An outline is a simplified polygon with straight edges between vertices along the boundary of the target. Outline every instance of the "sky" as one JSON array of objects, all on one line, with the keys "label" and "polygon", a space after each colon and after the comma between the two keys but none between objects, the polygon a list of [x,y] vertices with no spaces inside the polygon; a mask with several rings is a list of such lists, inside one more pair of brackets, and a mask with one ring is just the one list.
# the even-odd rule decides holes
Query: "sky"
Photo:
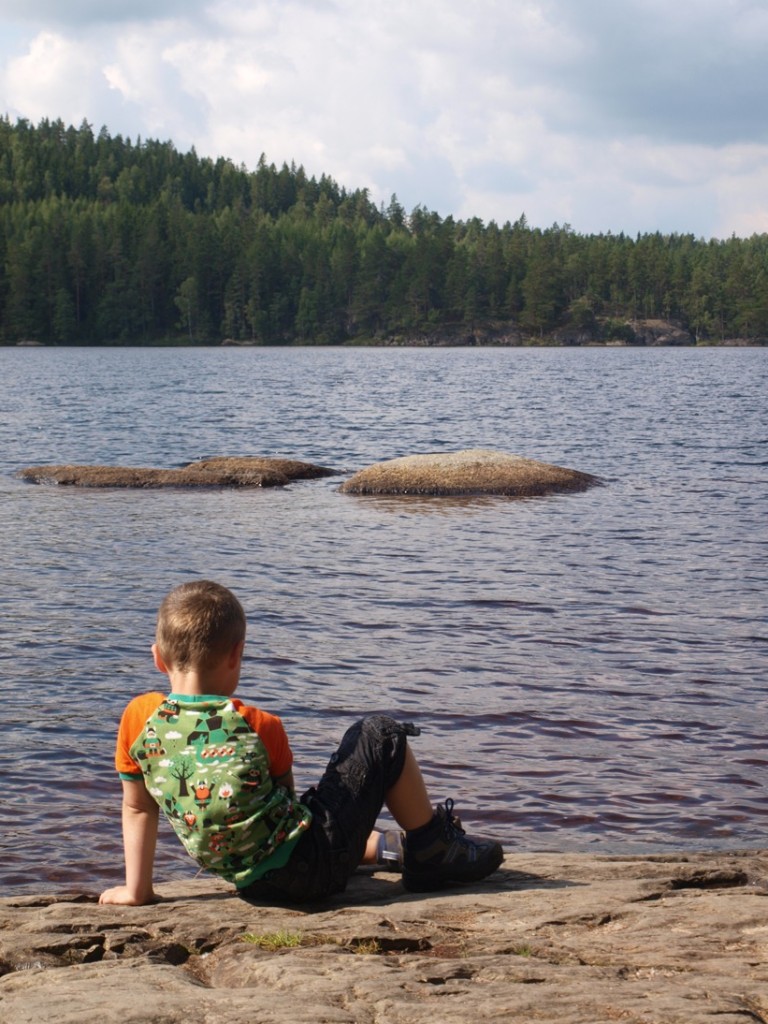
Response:
[{"label": "sky", "polygon": [[534,228],[568,224],[579,234],[677,232],[708,239],[768,232],[768,0],[61,0],[59,0],[0,0],[0,114],[37,123],[45,117],[130,138],[171,140],[179,151],[229,159],[254,170],[262,153],[269,163],[302,165],[310,176],[328,175],[349,190],[367,188],[377,205],[396,196],[407,212],[419,205],[444,217],[514,223],[523,213]]}]

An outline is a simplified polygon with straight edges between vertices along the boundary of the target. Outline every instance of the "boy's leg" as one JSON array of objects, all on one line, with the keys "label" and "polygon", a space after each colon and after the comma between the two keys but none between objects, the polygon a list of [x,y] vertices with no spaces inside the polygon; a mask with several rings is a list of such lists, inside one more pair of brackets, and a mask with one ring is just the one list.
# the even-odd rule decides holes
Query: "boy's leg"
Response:
[{"label": "boy's leg", "polygon": [[420,768],[410,747],[406,746],[403,767],[398,779],[385,795],[385,802],[391,814],[402,828],[407,831],[419,828],[432,820],[434,812]]},{"label": "boy's leg", "polygon": [[[391,814],[403,830],[417,828],[429,822],[433,816],[433,810],[421,772],[411,748],[406,746],[403,768],[397,781],[386,793],[385,802]],[[382,840],[382,833],[373,830],[368,838],[361,863],[366,865],[387,864],[391,862],[392,867],[396,869],[396,863],[402,859],[392,849],[386,862],[380,860]],[[401,845],[398,841],[397,848]]]},{"label": "boy's leg", "polygon": [[[346,847],[353,862],[349,874],[364,859],[377,819],[391,792],[404,792],[401,785],[404,776],[413,783],[423,802],[415,815],[423,822],[431,818],[432,812],[420,772],[407,742],[407,736],[419,734],[413,725],[398,722],[387,716],[371,715],[354,724],[346,733],[337,751],[332,757],[317,787],[306,795],[320,803],[332,819],[336,842]],[[407,807],[407,798],[404,794],[401,799],[403,807]]]},{"label": "boy's leg", "polygon": [[336,823],[349,838],[350,874],[369,852],[370,832],[384,802],[404,832],[403,885],[411,891],[435,891],[451,884],[478,881],[497,869],[503,860],[503,848],[494,840],[467,836],[453,812],[453,800],[432,808],[420,768],[404,736],[417,730],[379,716],[374,716],[350,728],[316,791],[324,806],[330,809]]},{"label": "boy's leg", "polygon": [[453,882],[471,882],[484,878],[499,866],[503,858],[503,850],[496,841],[466,836],[457,818],[453,816],[453,802],[449,801],[433,810],[420,769],[413,753],[408,746],[400,778],[386,794],[386,805],[405,832],[403,871],[403,883],[410,891],[435,891]]},{"label": "boy's leg", "polygon": [[311,827],[300,839],[288,864],[263,880],[295,901],[318,899],[344,889],[349,877],[363,860],[373,827],[385,802],[406,833],[403,884],[412,891],[434,891],[454,882],[477,881],[494,871],[504,858],[501,846],[493,841],[467,837],[453,813],[451,800],[433,810],[420,769],[406,738],[419,730],[385,716],[369,716],[349,728],[319,783],[300,798],[314,812]]},{"label": "boy's leg", "polygon": [[262,897],[271,889],[297,902],[318,899],[344,889],[349,877],[364,858],[368,840],[389,792],[400,779],[406,762],[407,736],[418,734],[414,726],[400,723],[387,716],[372,715],[356,723],[348,729],[317,786],[307,791],[300,800],[312,810],[313,818],[309,829],[299,840],[286,866],[268,874],[262,882],[250,887],[252,896]]}]

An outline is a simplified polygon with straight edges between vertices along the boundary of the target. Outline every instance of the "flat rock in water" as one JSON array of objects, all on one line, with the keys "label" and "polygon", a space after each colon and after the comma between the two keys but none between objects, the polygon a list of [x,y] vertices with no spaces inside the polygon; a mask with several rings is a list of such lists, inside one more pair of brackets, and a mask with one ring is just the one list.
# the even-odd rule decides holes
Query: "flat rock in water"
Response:
[{"label": "flat rock in water", "polygon": [[119,1024],[149,1020],[156,1024],[354,1024],[371,1021],[412,1024],[484,1022],[542,1024],[737,1024],[768,1020],[768,852],[613,857],[512,853],[493,876],[478,884],[428,896],[407,894],[397,875],[358,872],[345,893],[321,905],[289,909],[243,902],[220,880],[199,880],[159,885],[162,903],[145,908],[98,907],[94,893],[0,898],[0,1020],[22,1024]]},{"label": "flat rock in water", "polygon": [[96,465],[54,465],[30,467],[20,471],[19,476],[28,482],[40,484],[52,484],[98,488],[220,487],[234,487],[243,488],[283,486],[294,480],[316,478],[334,475],[335,470],[301,461],[277,458],[247,457],[227,457],[208,458],[176,469],[120,467]]},{"label": "flat rock in water", "polygon": [[342,484],[340,489],[343,493],[366,495],[408,495],[447,496],[496,495],[525,497],[584,490],[601,482],[598,478],[589,474],[528,459],[521,456],[483,449],[472,449],[449,453],[411,455],[382,462],[363,469]]}]

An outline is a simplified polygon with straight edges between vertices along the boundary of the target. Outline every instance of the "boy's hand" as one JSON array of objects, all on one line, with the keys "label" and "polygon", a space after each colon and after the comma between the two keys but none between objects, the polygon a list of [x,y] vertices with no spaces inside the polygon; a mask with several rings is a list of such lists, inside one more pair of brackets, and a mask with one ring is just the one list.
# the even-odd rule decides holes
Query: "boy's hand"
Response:
[{"label": "boy's hand", "polygon": [[120,885],[104,891],[99,898],[99,904],[121,905],[130,906],[141,906],[153,903],[158,902],[159,898],[152,890],[146,898],[139,898],[124,885]]},{"label": "boy's hand", "polygon": [[122,817],[126,872],[126,884],[108,889],[102,893],[99,900],[100,904],[111,904],[129,906],[142,906],[159,901],[153,889],[153,867],[158,824],[159,808],[147,791],[143,779],[132,781],[124,779]]}]

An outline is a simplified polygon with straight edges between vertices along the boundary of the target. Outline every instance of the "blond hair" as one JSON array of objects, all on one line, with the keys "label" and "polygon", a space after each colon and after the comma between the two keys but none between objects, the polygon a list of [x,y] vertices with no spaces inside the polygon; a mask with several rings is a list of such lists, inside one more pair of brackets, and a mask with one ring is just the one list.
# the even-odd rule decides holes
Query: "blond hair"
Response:
[{"label": "blond hair", "polygon": [[220,584],[207,580],[187,582],[175,588],[163,600],[158,613],[156,636],[157,647],[165,663],[181,670],[192,668],[212,668],[232,651],[237,644],[244,640],[246,628],[245,615],[241,604],[232,592]]}]

